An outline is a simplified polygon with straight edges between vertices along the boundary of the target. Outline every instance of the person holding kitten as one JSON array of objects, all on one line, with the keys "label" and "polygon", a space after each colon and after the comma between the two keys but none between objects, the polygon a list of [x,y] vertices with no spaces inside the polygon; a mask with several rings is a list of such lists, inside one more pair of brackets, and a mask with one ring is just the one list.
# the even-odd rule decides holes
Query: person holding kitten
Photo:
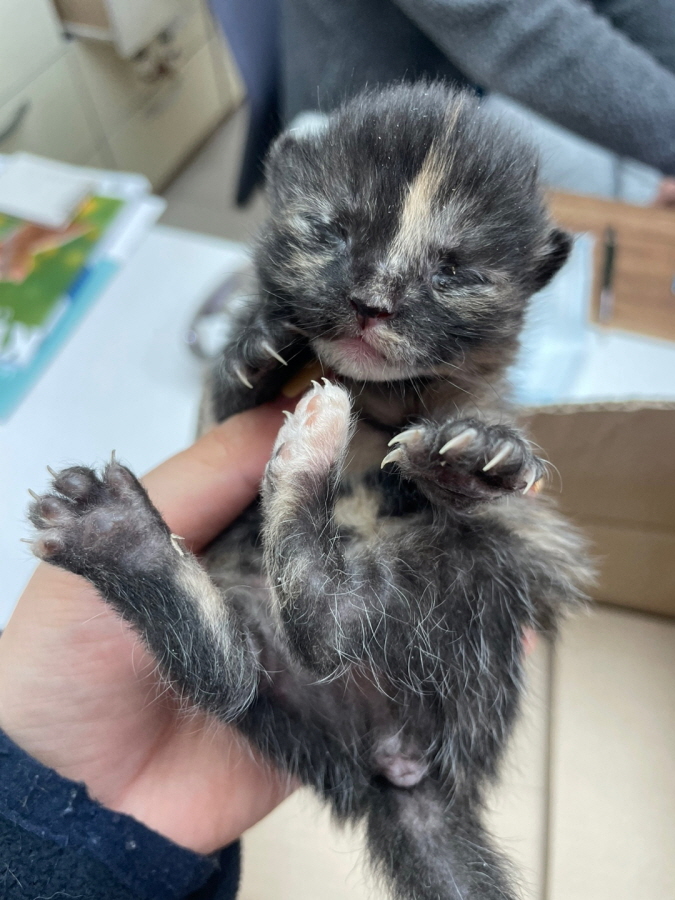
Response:
[{"label": "person holding kitten", "polygon": [[[76,887],[86,900],[189,900],[230,900],[236,895],[240,870],[237,838],[288,796],[289,782],[256,758],[231,730],[201,716],[185,716],[173,695],[164,693],[155,666],[130,630],[122,626],[89,585],[69,573],[40,564],[0,641],[0,882],[3,900],[33,900],[37,896],[70,895]],[[199,549],[226,526],[254,497],[282,417],[275,403],[242,413],[213,429],[193,446],[159,466],[144,479],[156,503],[191,548]],[[526,648],[531,649],[534,633],[525,633]],[[148,702],[162,692],[164,701]]]},{"label": "person holding kitten", "polygon": [[[281,29],[283,117],[288,123],[301,112],[312,110],[328,112],[367,86],[428,77],[502,93],[546,118],[614,152],[652,166],[666,175],[675,176],[675,5],[669,0],[394,0],[281,0],[283,12]],[[663,203],[675,203],[672,180],[661,192]]]}]

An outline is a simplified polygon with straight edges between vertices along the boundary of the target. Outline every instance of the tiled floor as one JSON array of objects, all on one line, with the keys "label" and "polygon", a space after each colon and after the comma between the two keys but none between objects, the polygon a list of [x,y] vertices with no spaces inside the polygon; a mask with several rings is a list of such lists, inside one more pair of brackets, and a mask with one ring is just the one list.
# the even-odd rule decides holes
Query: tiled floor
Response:
[{"label": "tiled floor", "polygon": [[[490,820],[506,852],[516,863],[527,900],[673,900],[675,887],[675,622],[604,607],[568,622],[555,653],[541,643],[530,660],[530,695],[492,804]],[[244,874],[240,900],[376,900],[385,896],[363,871],[360,834],[341,834],[311,796],[301,791],[249,834],[244,843]],[[247,242],[266,212],[261,195],[244,211],[232,206],[247,113],[242,109],[221,126],[164,194],[169,202],[163,223]],[[649,202],[658,179],[645,167],[618,165],[607,154],[528,116],[496,97],[493,104],[537,133],[544,155],[544,173],[555,186],[603,195],[617,193],[634,202]]]}]

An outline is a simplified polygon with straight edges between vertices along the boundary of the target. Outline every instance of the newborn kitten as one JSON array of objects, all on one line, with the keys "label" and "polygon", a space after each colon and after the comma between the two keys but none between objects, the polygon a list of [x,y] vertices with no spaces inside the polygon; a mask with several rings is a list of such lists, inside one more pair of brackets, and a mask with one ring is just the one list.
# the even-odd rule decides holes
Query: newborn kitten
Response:
[{"label": "newborn kitten", "polygon": [[319,360],[327,377],[305,394],[281,431],[265,475],[261,498],[208,550],[203,566],[174,539],[133,474],[113,460],[100,476],[85,468],[69,468],[54,479],[54,491],[32,505],[36,555],[86,577],[143,636],[165,674],[193,703],[238,726],[272,760],[324,796],[340,820],[366,820],[371,860],[400,900],[502,900],[515,896],[504,867],[481,823],[485,788],[494,777],[520,702],[524,628],[552,633],[563,608],[580,597],[587,572],[581,540],[544,500],[529,492],[545,471],[504,400],[503,373],[513,357],[529,296],[548,282],[569,254],[570,238],[551,224],[543,203],[533,150],[482,113],[475,99],[436,83],[365,93],[336,113],[318,136],[282,135],[267,162],[271,213],[256,247],[257,284],[234,339],[211,374],[207,416],[219,420],[278,395],[284,382],[309,361]]}]

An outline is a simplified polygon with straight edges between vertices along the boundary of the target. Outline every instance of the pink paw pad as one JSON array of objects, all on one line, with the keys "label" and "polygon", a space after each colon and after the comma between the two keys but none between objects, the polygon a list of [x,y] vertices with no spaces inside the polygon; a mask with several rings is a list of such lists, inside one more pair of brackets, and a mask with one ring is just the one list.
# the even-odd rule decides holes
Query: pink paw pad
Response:
[{"label": "pink paw pad", "polygon": [[342,387],[323,379],[323,383],[314,382],[312,387],[299,402],[293,414],[287,414],[287,420],[278,434],[273,459],[287,470],[322,471],[330,467],[345,451],[351,435],[351,404],[348,392]]}]

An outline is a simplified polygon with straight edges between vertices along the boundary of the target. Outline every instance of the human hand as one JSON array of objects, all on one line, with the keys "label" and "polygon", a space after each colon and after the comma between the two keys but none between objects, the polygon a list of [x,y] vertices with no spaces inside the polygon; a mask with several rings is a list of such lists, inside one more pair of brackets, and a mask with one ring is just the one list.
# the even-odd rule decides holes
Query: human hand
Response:
[{"label": "human hand", "polygon": [[[276,806],[290,791],[289,781],[256,757],[237,731],[198,712],[187,712],[159,677],[155,662],[131,629],[108,608],[84,579],[40,563],[0,640],[0,727],[29,754],[66,777],[86,784],[91,796],[110,809],[127,814],[179,844],[200,853],[210,853],[232,841]],[[190,549],[198,551],[252,502],[282,419],[280,410],[268,405],[233,417],[198,440],[192,447],[163,463],[142,481],[172,531],[183,536]]]},{"label": "human hand", "polygon": [[675,178],[664,178],[661,182],[656,197],[653,202],[654,207],[671,208],[675,207]]}]

